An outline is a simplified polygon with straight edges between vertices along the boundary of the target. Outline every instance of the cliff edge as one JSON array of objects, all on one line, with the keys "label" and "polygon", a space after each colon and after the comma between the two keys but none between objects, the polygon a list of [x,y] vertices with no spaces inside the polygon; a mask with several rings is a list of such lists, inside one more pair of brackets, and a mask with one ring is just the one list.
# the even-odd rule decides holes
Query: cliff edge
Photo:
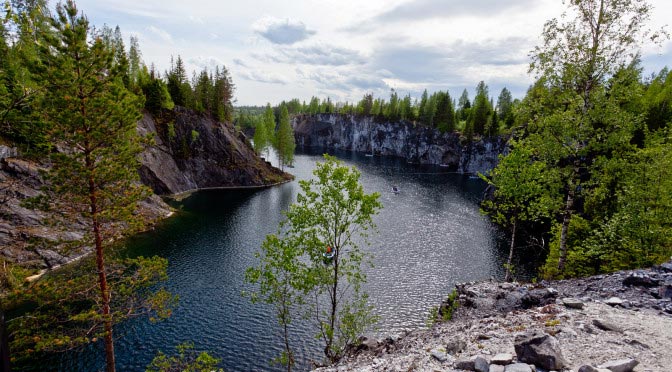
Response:
[{"label": "cliff edge", "polygon": [[460,173],[468,174],[485,173],[497,166],[499,155],[508,152],[507,139],[503,137],[484,137],[471,142],[456,132],[442,133],[437,129],[419,126],[407,121],[393,122],[378,119],[372,116],[336,114],[318,114],[314,115],[296,115],[292,120],[297,147],[317,147],[347,150],[376,155],[400,157],[406,159],[409,163],[441,165]]}]

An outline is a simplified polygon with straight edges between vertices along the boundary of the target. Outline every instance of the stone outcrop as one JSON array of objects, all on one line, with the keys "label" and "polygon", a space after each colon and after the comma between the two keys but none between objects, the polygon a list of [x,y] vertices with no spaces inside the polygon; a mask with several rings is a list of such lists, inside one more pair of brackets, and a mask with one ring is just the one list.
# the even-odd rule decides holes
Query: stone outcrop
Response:
[{"label": "stone outcrop", "polygon": [[147,147],[140,157],[141,167],[139,171],[142,181],[149,186],[159,195],[176,194],[201,189],[245,186],[245,187],[270,185],[290,179],[291,176],[280,171],[258,157],[243,134],[236,131],[230,123],[216,122],[209,117],[179,107],[171,111],[164,111],[157,119],[146,113],[138,124],[139,134],[154,136],[154,144]]},{"label": "stone outcrop", "polygon": [[536,331],[526,333],[517,335],[514,341],[514,347],[519,361],[534,365],[549,370],[559,370],[566,366],[566,362],[563,357],[558,340],[554,337],[548,334]]},{"label": "stone outcrop", "polygon": [[376,118],[367,116],[336,114],[318,114],[316,115],[300,115],[293,117],[292,122],[295,133],[297,147],[315,147],[346,150],[376,155],[400,157],[411,163],[440,165],[448,167],[456,172],[468,174],[485,173],[497,165],[499,155],[507,151],[507,139],[499,137],[482,138],[470,143],[458,133],[442,133],[435,129],[418,126],[406,121],[396,122],[382,121]]},{"label": "stone outcrop", "polygon": [[[140,157],[141,166],[139,172],[141,180],[153,189],[156,194],[174,194],[206,188],[233,187],[261,187],[291,179],[290,175],[282,172],[256,156],[245,137],[237,132],[230,123],[220,123],[188,110],[177,108],[173,111],[166,111],[156,120],[146,112],[138,124],[138,132],[153,138],[152,144],[148,145]],[[49,164],[21,157],[17,148],[0,145],[0,262],[6,260],[33,269],[49,269],[78,259],[91,251],[93,247],[79,246],[73,247],[73,243],[82,239],[90,230],[85,219],[64,220],[58,211],[47,211],[27,206],[26,201],[41,194],[45,183],[42,174],[49,169]],[[158,195],[154,195],[140,204],[140,212],[150,224],[171,215],[171,209]]]},{"label": "stone outcrop", "polygon": [[[80,241],[90,230],[85,219],[66,219],[60,212],[26,205],[26,201],[42,194],[44,180],[41,174],[48,170],[48,164],[40,163],[30,160],[13,157],[0,158],[0,259],[21,264],[34,269],[47,269],[68,263],[81,257],[92,251],[92,247],[84,246],[73,246],[73,242]],[[140,212],[150,224],[164,218],[171,213],[171,209],[159,196],[154,195],[140,204]]]},{"label": "stone outcrop", "polygon": [[[337,365],[316,370],[322,372],[368,371],[464,371],[515,372],[554,371],[605,372],[655,371],[668,371],[672,361],[672,341],[669,336],[672,332],[672,312],[667,310],[671,299],[658,297],[659,291],[672,276],[671,262],[646,270],[625,271],[586,278],[529,284],[503,283],[488,281],[465,283],[456,286],[459,305],[451,321],[435,324],[428,329],[408,331],[395,337],[386,337],[395,340],[375,346],[369,337],[366,349],[354,350]],[[617,294],[622,301],[622,305],[612,306],[607,302]],[[652,283],[659,283],[657,287],[651,287]]]}]

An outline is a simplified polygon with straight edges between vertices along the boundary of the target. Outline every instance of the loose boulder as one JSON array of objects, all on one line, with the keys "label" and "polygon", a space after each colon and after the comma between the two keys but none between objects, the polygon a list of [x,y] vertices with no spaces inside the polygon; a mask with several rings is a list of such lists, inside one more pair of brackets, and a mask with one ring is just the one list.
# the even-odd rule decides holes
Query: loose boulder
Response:
[{"label": "loose boulder", "polygon": [[593,321],[593,325],[602,330],[607,331],[622,333],[623,329],[615,324],[610,322],[598,319],[594,319]]},{"label": "loose boulder", "polygon": [[613,361],[605,363],[599,366],[599,368],[606,369],[612,372],[630,372],[640,363],[634,359],[622,359],[624,360]]},{"label": "loose boulder", "polygon": [[537,331],[516,335],[514,342],[514,347],[519,361],[532,364],[547,370],[562,370],[567,364],[562,355],[558,340],[554,337],[548,334]]},{"label": "loose boulder", "polygon": [[661,280],[643,271],[638,271],[630,274],[623,280],[623,285],[628,286],[654,287],[658,286]]},{"label": "loose boulder", "polygon": [[527,364],[523,363],[514,363],[516,364],[511,364],[506,366],[505,368],[505,372],[533,372],[531,367]]}]

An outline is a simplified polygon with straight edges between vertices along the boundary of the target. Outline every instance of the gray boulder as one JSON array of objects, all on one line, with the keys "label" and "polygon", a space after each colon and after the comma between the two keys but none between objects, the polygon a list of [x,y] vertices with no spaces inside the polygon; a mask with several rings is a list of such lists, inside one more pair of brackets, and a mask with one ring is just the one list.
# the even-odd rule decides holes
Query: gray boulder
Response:
[{"label": "gray boulder", "polygon": [[660,282],[660,279],[646,272],[642,271],[637,271],[628,275],[623,281],[623,285],[628,286],[654,287],[658,286]]},{"label": "gray boulder", "polygon": [[584,305],[585,304],[581,301],[577,299],[573,298],[563,298],[562,301],[563,305],[568,308],[575,309],[583,309]]},{"label": "gray boulder", "polygon": [[532,364],[538,367],[549,370],[559,370],[565,367],[567,364],[561,353],[559,342],[555,337],[538,331],[517,335],[514,340],[514,347],[519,361]]},{"label": "gray boulder", "polygon": [[507,365],[512,363],[513,359],[513,355],[509,353],[500,353],[491,358],[491,364],[500,365]]},{"label": "gray boulder", "polygon": [[585,365],[581,367],[580,367],[578,371],[579,372],[611,372],[610,370],[602,368],[597,368],[590,365]]},{"label": "gray boulder", "polygon": [[533,372],[532,368],[527,364],[523,363],[514,363],[516,364],[511,364],[506,366],[504,371],[507,372]]},{"label": "gray boulder", "polygon": [[602,330],[607,331],[622,333],[623,329],[617,325],[613,323],[606,321],[598,319],[594,319],[593,321],[593,325]]},{"label": "gray boulder", "polygon": [[634,359],[622,359],[624,360],[612,361],[603,364],[599,366],[599,368],[606,369],[612,372],[630,372],[640,363]]},{"label": "gray boulder", "polygon": [[487,360],[483,357],[482,356],[478,356],[474,358],[474,371],[479,372],[489,372],[489,364]]},{"label": "gray boulder", "polygon": [[672,298],[672,280],[668,279],[664,284],[659,287],[658,292],[659,296],[664,299],[667,298]]},{"label": "gray boulder", "polygon": [[471,359],[460,359],[455,362],[454,365],[456,369],[472,371],[476,370],[475,369],[475,364],[474,360],[470,358]]}]

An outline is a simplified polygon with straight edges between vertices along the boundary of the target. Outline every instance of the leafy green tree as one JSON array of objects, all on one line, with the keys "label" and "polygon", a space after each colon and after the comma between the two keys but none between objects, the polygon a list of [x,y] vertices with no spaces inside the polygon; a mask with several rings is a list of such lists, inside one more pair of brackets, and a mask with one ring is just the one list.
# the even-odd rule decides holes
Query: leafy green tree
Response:
[{"label": "leafy green tree", "polygon": [[276,141],[276,147],[281,166],[284,171],[284,165],[290,165],[293,163],[295,147],[294,131],[291,126],[289,115],[286,106],[282,106],[281,108]]},{"label": "leafy green tree", "polygon": [[246,281],[259,286],[259,290],[250,294],[252,302],[262,301],[266,303],[274,305],[277,319],[282,329],[282,334],[284,342],[284,351],[274,361],[285,366],[289,372],[295,364],[295,357],[290,344],[290,326],[294,317],[293,310],[305,303],[305,293],[309,289],[307,281],[303,280],[308,268],[301,257],[305,252],[300,249],[300,245],[296,238],[289,236],[281,239],[276,235],[268,235],[262,245],[262,252],[254,254],[260,261],[259,267],[250,267],[246,272]]},{"label": "leafy green tree", "polygon": [[257,154],[261,154],[266,151],[270,144],[270,139],[267,130],[266,126],[263,121],[257,121],[256,123],[254,135],[253,139],[254,143],[254,148]]},{"label": "leafy green tree", "polygon": [[[554,19],[545,24],[542,45],[535,48],[531,69],[545,82],[552,92],[548,97],[554,102],[554,108],[538,118],[537,125],[538,130],[537,143],[548,164],[560,168],[564,191],[564,203],[558,248],[559,252],[557,270],[561,276],[564,271],[568,249],[567,238],[571,220],[575,213],[576,199],[583,190],[582,183],[584,170],[590,167],[594,152],[603,152],[611,146],[623,147],[626,137],[622,134],[631,128],[632,122],[625,111],[620,109],[607,93],[606,81],[637,59],[642,43],[646,40],[657,40],[662,36],[662,32],[651,32],[645,25],[650,16],[650,5],[642,0],[625,1],[615,0],[588,0],[569,3],[571,12],[566,13],[561,21]],[[570,20],[566,14],[575,15]]]},{"label": "leafy green tree", "polygon": [[490,172],[489,177],[480,176],[487,182],[495,188],[493,198],[483,202],[482,211],[490,216],[494,222],[510,229],[510,248],[506,268],[505,282],[511,279],[512,262],[516,240],[516,233],[520,223],[550,217],[557,208],[558,198],[553,186],[556,182],[556,175],[542,161],[535,161],[532,149],[513,142],[511,152],[505,156],[500,155],[500,163]]},{"label": "leafy green tree", "polygon": [[174,356],[169,356],[160,351],[157,355],[147,367],[145,372],[223,372],[223,369],[218,369],[219,359],[213,357],[206,352],[195,353],[193,343],[182,343],[176,347],[178,354]]},{"label": "leafy green tree", "polygon": [[143,222],[141,216],[135,213],[138,203],[149,195],[149,190],[137,182],[137,154],[141,151],[140,140],[136,132],[136,124],[140,117],[140,100],[126,89],[122,79],[128,67],[115,62],[114,49],[107,48],[102,38],[91,37],[88,20],[79,14],[74,2],[69,1],[56,7],[57,16],[49,21],[53,33],[45,33],[40,45],[40,64],[33,67],[47,90],[41,110],[49,123],[51,140],[70,150],[52,154],[53,167],[49,176],[53,190],[60,197],[54,201],[67,211],[84,216],[90,222],[91,234],[83,239],[94,246],[99,289],[98,312],[88,316],[97,316],[103,325],[107,372],[114,372],[115,366],[113,332],[114,315],[111,310],[112,290],[107,279],[109,271],[105,261],[105,251],[111,239],[140,228]]},{"label": "leafy green tree", "polygon": [[[325,155],[325,162],[319,163],[313,173],[315,179],[299,181],[302,192],[287,213],[288,234],[295,237],[304,250],[311,266],[305,279],[315,294],[316,300],[312,305],[310,313],[314,315],[319,327],[319,336],[325,344],[324,354],[333,363],[340,358],[347,344],[355,342],[359,334],[376,320],[367,301],[368,296],[361,291],[361,285],[367,279],[361,267],[367,260],[367,255],[360,247],[360,241],[368,245],[367,232],[375,227],[372,218],[382,206],[379,201],[379,193],[366,194],[359,182],[360,174],[356,169],[347,167],[333,157]],[[325,264],[324,254],[329,246],[335,255]],[[325,309],[320,298],[324,294],[327,298]]]},{"label": "leafy green tree", "polygon": [[267,104],[262,117],[261,123],[265,128],[265,133],[267,136],[267,149],[272,147],[277,149],[276,122],[274,113],[269,102]]}]

